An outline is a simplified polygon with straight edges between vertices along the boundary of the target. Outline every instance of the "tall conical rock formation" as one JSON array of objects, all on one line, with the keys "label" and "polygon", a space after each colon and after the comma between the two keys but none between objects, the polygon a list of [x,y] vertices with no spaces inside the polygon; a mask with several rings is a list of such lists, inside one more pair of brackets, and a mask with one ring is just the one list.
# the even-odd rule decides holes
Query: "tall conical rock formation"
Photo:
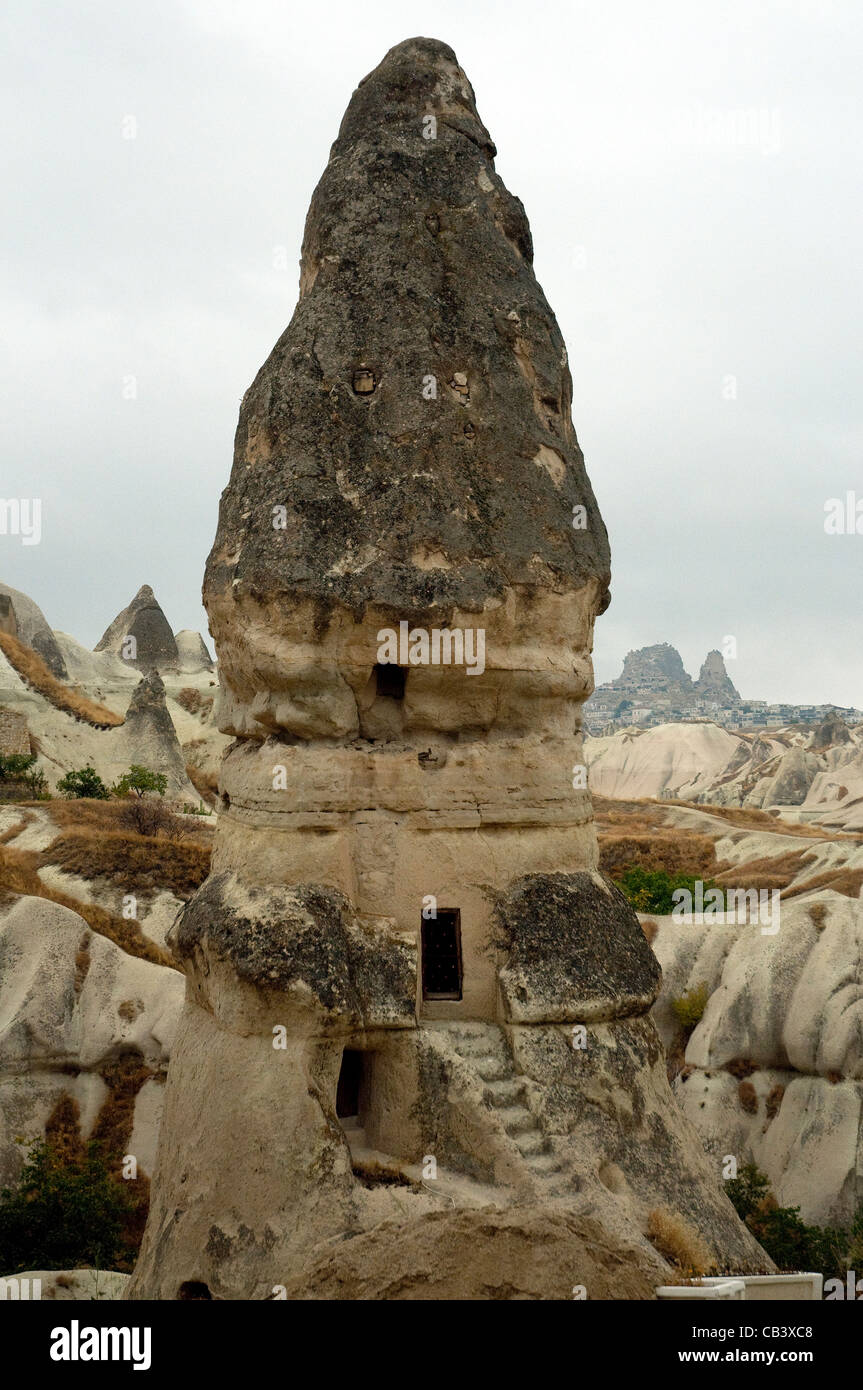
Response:
[{"label": "tall conical rock formation", "polygon": [[172,630],[150,586],[143,585],[128,606],[120,612],[108,628],[94,649],[98,652],[107,651],[119,656],[131,666],[145,672],[153,668],[167,670],[176,668],[179,660],[177,646]]},{"label": "tall conical rock formation", "polygon": [[698,680],[695,684],[696,693],[703,699],[715,700],[724,706],[740,703],[740,696],[728,674],[722,654],[717,650],[712,650],[707,655],[701,667]]},{"label": "tall conical rock formation", "polygon": [[[580,705],[592,687],[591,628],[609,593],[608,544],[569,417],[571,386],[563,340],[531,268],[531,240],[523,210],[494,173],[492,145],[451,48],[417,38],[395,47],[354,94],[307,218],[300,300],[291,323],[245,397],[204,593],[221,669],[221,728],[238,736],[221,767],[221,804],[211,875],[172,929],[171,943],[187,974],[186,1002],[171,1063],[149,1221],[129,1296],[173,1299],[203,1285],[217,1298],[272,1297],[275,1288],[340,1287],[353,1238],[374,1230],[375,1279],[386,1266],[386,1242],[439,1271],[455,1259],[461,1282],[436,1281],[436,1296],[502,1296],[523,1285],[511,1262],[532,1243],[558,1242],[569,1286],[580,1281],[582,1218],[600,1222],[608,1242],[656,1281],[665,1267],[643,1235],[652,1208],[670,1204],[701,1232],[719,1265],[742,1268],[766,1263],[668,1089],[662,1052],[647,1012],[659,988],[659,971],[629,904],[599,870],[591,803],[581,775]],[[506,1213],[506,1254],[483,1210],[491,1205]],[[560,1269],[538,1280],[541,1296],[560,1296]]]}]

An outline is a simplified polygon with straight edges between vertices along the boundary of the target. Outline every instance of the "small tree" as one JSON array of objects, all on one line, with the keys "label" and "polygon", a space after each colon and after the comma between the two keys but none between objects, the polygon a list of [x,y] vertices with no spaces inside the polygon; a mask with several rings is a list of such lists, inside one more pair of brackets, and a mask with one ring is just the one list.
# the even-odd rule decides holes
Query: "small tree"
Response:
[{"label": "small tree", "polygon": [[0,792],[0,799],[16,799],[16,792],[23,790],[31,794],[32,799],[50,799],[42,769],[37,766],[37,754],[22,754],[0,755],[0,784],[6,784],[6,794]]},{"label": "small tree", "polygon": [[139,797],[143,797],[147,792],[156,792],[160,796],[164,796],[167,786],[167,776],[162,773],[153,772],[141,765],[133,764],[128,772],[121,776],[112,789],[113,793],[118,796],[127,796],[130,792]]},{"label": "small tree", "polygon": [[31,1147],[16,1189],[0,1191],[0,1268],[10,1275],[29,1269],[115,1268],[135,1257],[124,1230],[132,1205],[130,1196],[113,1177],[99,1145],[93,1140],[79,1156],[66,1157],[48,1140],[37,1140]]},{"label": "small tree", "polygon": [[65,777],[58,782],[58,790],[69,799],[83,798],[96,799],[108,799],[110,794],[105,784],[93,767],[88,765],[82,769],[68,772]]}]

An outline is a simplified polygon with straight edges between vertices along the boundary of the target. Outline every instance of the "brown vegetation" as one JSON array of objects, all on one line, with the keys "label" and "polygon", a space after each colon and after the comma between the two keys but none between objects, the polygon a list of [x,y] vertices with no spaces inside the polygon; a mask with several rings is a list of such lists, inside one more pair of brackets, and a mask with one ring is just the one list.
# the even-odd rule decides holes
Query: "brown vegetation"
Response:
[{"label": "brown vegetation", "polygon": [[218,800],[218,774],[198,767],[191,763],[186,763],[186,772],[190,781],[205,803],[212,807],[216,805]]},{"label": "brown vegetation", "polygon": [[395,1167],[383,1164],[376,1160],[357,1160],[352,1163],[353,1174],[359,1179],[363,1186],[371,1188],[382,1184],[403,1186],[418,1192],[422,1190],[421,1184],[415,1182]]},{"label": "brown vegetation", "polygon": [[826,924],[829,911],[827,903],[816,901],[808,905],[808,914],[813,924],[817,931],[823,930]]},{"label": "brown vegetation", "polygon": [[767,1096],[766,1101],[766,1113],[768,1121],[772,1121],[778,1113],[785,1093],[785,1085],[778,1083],[772,1087]]},{"label": "brown vegetation", "polygon": [[144,835],[118,831],[95,833],[82,830],[65,833],[58,837],[42,855],[39,865],[54,864],[68,872],[89,880],[105,878],[119,882],[127,893],[167,890],[182,898],[190,897],[203,882],[209,871],[211,847],[196,839],[177,840],[163,835]]},{"label": "brown vegetation", "polygon": [[173,697],[178,704],[188,712],[192,714],[200,714],[203,719],[209,714],[213,707],[214,699],[213,695],[205,695],[194,687],[184,687]]},{"label": "brown vegetation", "polygon": [[82,918],[93,931],[111,940],[127,953],[151,962],[176,968],[174,961],[156,945],[145,938],[138,923],[115,915],[96,905],[82,902],[68,894],[48,887],[39,877],[37,870],[45,860],[38,852],[17,850],[8,846],[0,846],[0,893],[43,898],[69,909]]},{"label": "brown vegetation", "polygon": [[758,1097],[754,1086],[750,1080],[740,1080],[738,1087],[738,1097],[741,1107],[745,1113],[752,1115],[756,1114],[758,1109]]},{"label": "brown vegetation", "polygon": [[720,865],[714,877],[718,886],[759,890],[787,889],[805,865],[814,861],[814,852],[799,849],[771,856],[765,856],[732,866]]},{"label": "brown vegetation", "polygon": [[124,718],[102,705],[95,702],[59,681],[36,652],[8,633],[0,632],[0,648],[23,681],[50,702],[55,708],[97,728],[104,729],[120,726],[124,723]]},{"label": "brown vegetation", "polygon": [[600,867],[612,876],[629,867],[637,866],[652,870],[664,870],[670,874],[683,873],[706,879],[712,877],[716,861],[714,846],[709,836],[685,831],[668,830],[643,834],[605,834],[600,839]]},{"label": "brown vegetation", "polygon": [[699,1233],[677,1213],[665,1207],[658,1207],[649,1212],[646,1235],[656,1250],[668,1261],[691,1276],[703,1276],[714,1263],[707,1248]]},{"label": "brown vegetation", "polygon": [[756,1064],[746,1059],[739,1058],[731,1061],[725,1065],[724,1069],[739,1080],[744,1080],[758,1070]]},{"label": "brown vegetation", "polygon": [[815,890],[830,889],[849,898],[858,898],[863,884],[863,869],[838,868],[820,873],[786,890],[785,897],[790,898]]}]

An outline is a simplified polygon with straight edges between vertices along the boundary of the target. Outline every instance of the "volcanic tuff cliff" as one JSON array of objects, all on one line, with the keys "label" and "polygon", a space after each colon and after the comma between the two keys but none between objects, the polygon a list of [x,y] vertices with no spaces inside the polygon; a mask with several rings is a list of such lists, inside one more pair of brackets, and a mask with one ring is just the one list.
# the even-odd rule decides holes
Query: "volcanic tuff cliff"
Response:
[{"label": "volcanic tuff cliff", "polygon": [[[570,419],[571,382],[560,332],[534,275],[525,211],[494,172],[494,148],[451,48],[416,38],[394,48],[355,91],[309,211],[303,247],[300,299],[292,321],[245,396],[203,592],[220,661],[222,730],[237,736],[221,767],[221,809],[211,874],[170,933],[188,988],[170,1071],[149,1223],[128,1296],[247,1298],[352,1288],[372,1248],[376,1297],[400,1297],[388,1273],[399,1250],[412,1296],[505,1296],[524,1287],[523,1250],[555,1241],[560,1256],[538,1271],[531,1296],[567,1296],[584,1265],[587,1215],[651,1284],[666,1268],[641,1233],[655,1204],[672,1204],[701,1230],[717,1262],[750,1268],[766,1261],[722,1193],[718,1175],[672,1100],[649,1010],[660,973],[628,902],[599,871],[590,799],[572,775],[581,760],[580,705],[591,688],[592,621],[608,602],[609,548]],[[379,655],[380,631],[404,623],[411,629],[483,630],[487,659],[482,673],[412,655],[394,672]]]}]

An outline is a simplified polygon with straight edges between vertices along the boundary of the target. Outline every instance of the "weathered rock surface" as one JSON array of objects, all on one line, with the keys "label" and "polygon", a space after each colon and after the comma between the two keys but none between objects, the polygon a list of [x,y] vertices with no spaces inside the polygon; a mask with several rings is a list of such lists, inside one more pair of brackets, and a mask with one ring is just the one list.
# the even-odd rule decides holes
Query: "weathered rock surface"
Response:
[{"label": "weathered rock surface", "polygon": [[11,1276],[19,1285],[28,1280],[28,1293],[31,1300],[35,1295],[33,1285],[38,1281],[40,1288],[39,1297],[43,1300],[108,1301],[121,1299],[130,1276],[120,1272],[84,1268],[72,1270],[31,1271]]},{"label": "weathered rock surface", "polygon": [[53,632],[40,608],[30,597],[0,582],[0,596],[5,596],[11,603],[12,617],[7,613],[3,630],[10,631],[39,654],[53,674],[60,680],[66,680],[68,675],[62,655]]},{"label": "weathered rock surface", "polygon": [[89,1135],[110,1092],[102,1072],[123,1055],[137,1057],[151,1074],[135,1101],[146,1108],[146,1123],[137,1124],[135,1152],[142,1170],[152,1172],[165,1074],[183,995],[183,978],[177,971],[132,957],[105,938],[91,931],[77,914],[48,900],[19,896],[0,906],[0,1185],[15,1181],[23,1160],[22,1141],[42,1136],[49,1115],[63,1095],[70,1095],[79,1105],[83,1136]]},{"label": "weathered rock surface", "polygon": [[584,873],[569,875],[530,875],[516,882],[498,906],[501,943],[508,956],[498,972],[505,1016],[514,1023],[571,1022],[593,1023],[645,1013],[657,997],[660,984],[660,970],[628,900],[605,875]]},{"label": "weathered rock surface", "polygon": [[179,662],[177,644],[169,624],[150,586],[143,585],[128,606],[117,615],[95,647],[95,652],[110,652],[119,656],[133,667],[143,671],[151,669],[175,669]]},{"label": "weathered rock surface", "polygon": [[[570,418],[571,384],[561,335],[532,270],[532,244],[522,205],[502,186],[468,80],[447,45],[417,38],[395,47],[355,91],[308,215],[296,314],[245,397],[204,590],[222,683],[219,726],[238,740],[225,757],[211,875],[168,936],[186,971],[187,993],[171,1064],[148,1226],[128,1297],[176,1299],[188,1283],[205,1284],[214,1298],[271,1298],[274,1287],[396,1297],[385,1272],[413,1262],[416,1296],[555,1295],[579,1281],[537,1249],[543,1240],[598,1281],[605,1277],[585,1254],[588,1216],[601,1228],[608,1259],[637,1247],[637,1270],[665,1269],[644,1236],[651,1208],[671,1204],[699,1229],[717,1265],[758,1269],[768,1262],[730,1206],[693,1130],[675,1104],[649,1008],[658,973],[630,909],[599,875],[591,802],[573,772],[581,766],[580,705],[592,687],[591,629],[609,594],[608,544]],[[429,659],[429,646],[388,661],[379,653],[383,629],[483,636],[484,663]],[[436,1281],[421,1280],[436,1247],[442,1262]],[[500,1271],[488,1275],[492,1239],[500,1243]],[[534,1237],[536,1268],[516,1267]]]},{"label": "weathered rock surface", "polygon": [[727,672],[722,654],[717,650],[713,650],[707,654],[700,671],[699,677],[695,684],[695,691],[701,698],[718,701],[723,707],[740,703],[740,697]]},{"label": "weathered rock surface", "polygon": [[801,818],[832,828],[863,829],[863,725],[850,729],[839,719],[830,719],[813,732],[793,726],[750,739],[707,721],[664,724],[644,730],[632,729],[584,741],[591,791],[607,797],[673,798],[709,804],[763,808],[798,807]]},{"label": "weathered rock surface", "polygon": [[[678,1030],[670,1002],[703,982],[710,993],[705,1011],[685,1046],[686,1069],[675,1082],[676,1095],[718,1164],[727,1153],[757,1164],[770,1177],[776,1197],[784,1205],[800,1205],[804,1220],[847,1226],[863,1198],[863,903],[826,892],[813,900],[782,903],[779,931],[768,935],[757,926],[682,924],[663,917],[653,944],[663,970],[663,987],[653,1015],[667,1048],[674,1044]],[[749,1064],[748,1080],[756,1096],[740,1097],[739,1063]]]},{"label": "weathered rock surface", "polygon": [[340,1241],[322,1251],[302,1278],[285,1288],[288,1299],[437,1300],[572,1300],[576,1286],[581,1286],[589,1299],[652,1299],[665,1265],[640,1246],[610,1239],[608,1231],[590,1218],[538,1206],[511,1210],[441,1211],[404,1223],[387,1222],[348,1242]]},{"label": "weathered rock surface", "polygon": [[199,798],[186,773],[184,755],[170,714],[167,709],[165,686],[157,670],[150,670],[136,686],[127,710],[124,724],[102,735],[98,746],[100,763],[112,782],[134,763],[143,765],[151,771],[164,774],[167,779],[167,795],[175,800],[184,799],[195,805]]},{"label": "weathered rock surface", "polygon": [[184,629],[175,634],[175,640],[177,648],[179,669],[183,672],[192,673],[205,670],[211,671],[215,668],[212,658],[200,633],[193,630]]}]

